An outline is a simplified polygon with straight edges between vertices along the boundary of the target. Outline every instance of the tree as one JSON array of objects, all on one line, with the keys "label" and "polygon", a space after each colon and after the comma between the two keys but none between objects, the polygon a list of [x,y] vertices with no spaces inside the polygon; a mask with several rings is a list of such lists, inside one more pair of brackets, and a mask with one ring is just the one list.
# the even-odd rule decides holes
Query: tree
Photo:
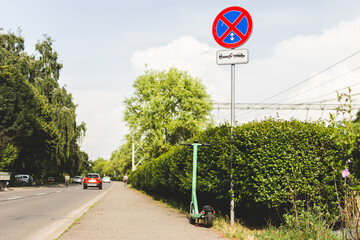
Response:
[{"label": "tree", "polygon": [[95,160],[92,164],[92,168],[91,171],[100,174],[100,176],[103,176],[104,174],[110,176],[112,175],[112,170],[111,170],[109,161],[104,159],[100,157],[99,158]]},{"label": "tree", "polygon": [[112,169],[117,172],[117,174],[123,175],[130,172],[132,167],[132,140],[130,136],[127,136],[127,141],[117,149],[113,151],[109,161]]},{"label": "tree", "polygon": [[5,147],[3,146],[0,147],[0,172],[3,171],[8,171],[9,168],[14,160],[17,159],[18,155],[18,151],[16,147],[10,144],[7,144]]},{"label": "tree", "polygon": [[146,152],[150,153],[153,157],[158,156],[167,151],[168,147],[177,143],[188,140],[209,124],[210,120],[210,112],[212,109],[212,104],[204,86],[199,79],[191,77],[187,72],[181,71],[172,67],[169,71],[161,71],[147,70],[144,75],[138,77],[132,86],[135,88],[134,96],[126,99],[125,104],[126,109],[124,114],[124,118],[131,132],[131,135],[136,139],[141,139],[145,143],[144,147]]},{"label": "tree", "polygon": [[0,166],[3,162],[13,173],[25,171],[39,177],[46,175],[58,175],[64,172],[77,175],[84,168],[88,168],[88,155],[80,150],[79,143],[86,131],[85,123],[76,124],[76,106],[73,101],[72,95],[68,93],[65,87],[60,87],[58,82],[62,65],[58,60],[58,53],[52,49],[53,40],[45,35],[44,41],[39,41],[35,47],[38,55],[28,55],[24,48],[24,40],[20,33],[16,34],[12,33],[4,34],[0,33],[0,134],[1,138],[0,145]]},{"label": "tree", "polygon": [[12,164],[11,169],[16,172],[22,170],[26,167],[29,172],[37,173],[42,168],[41,165],[50,160],[49,155],[49,151],[57,146],[59,136],[57,132],[54,124],[51,120],[53,109],[43,96],[38,93],[35,89],[20,72],[18,68],[11,66],[3,66],[0,70],[0,132],[2,132],[2,143],[0,149],[1,151],[11,145],[18,150],[15,157],[12,158]]},{"label": "tree", "polygon": [[[17,159],[18,155],[18,149],[14,145],[14,136],[8,135],[10,134],[5,134],[5,129],[1,129],[0,132],[0,171],[7,171],[13,162]],[[5,71],[8,66],[0,66],[0,93],[4,93],[0,97],[0,116],[1,114],[0,121],[0,127],[6,121],[4,121],[8,114],[6,114],[11,107],[11,103],[5,102],[5,98],[8,91],[3,91],[3,86],[2,82],[10,78],[11,77],[11,73]]]}]

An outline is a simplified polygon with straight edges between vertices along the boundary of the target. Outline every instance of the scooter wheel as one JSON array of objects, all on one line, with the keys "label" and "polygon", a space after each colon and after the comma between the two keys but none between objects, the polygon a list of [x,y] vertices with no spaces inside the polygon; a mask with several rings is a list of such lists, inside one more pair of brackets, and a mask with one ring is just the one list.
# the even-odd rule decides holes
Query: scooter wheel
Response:
[{"label": "scooter wheel", "polygon": [[190,224],[193,224],[194,225],[196,220],[191,217],[191,213],[192,213],[196,212],[194,211],[194,207],[193,204],[190,204],[190,213],[189,220]]},{"label": "scooter wheel", "polygon": [[213,216],[212,212],[206,212],[205,217],[205,226],[208,227],[212,227],[213,223],[212,224]]}]

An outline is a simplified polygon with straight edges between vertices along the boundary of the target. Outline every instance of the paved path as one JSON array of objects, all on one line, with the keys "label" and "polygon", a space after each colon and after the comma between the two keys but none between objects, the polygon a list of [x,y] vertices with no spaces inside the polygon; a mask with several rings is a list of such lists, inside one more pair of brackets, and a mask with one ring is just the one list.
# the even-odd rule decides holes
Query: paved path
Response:
[{"label": "paved path", "polygon": [[206,240],[224,239],[215,230],[207,228],[194,226],[190,224],[186,215],[181,213],[153,200],[149,197],[139,193],[132,189],[124,187],[122,183],[112,182],[115,186],[92,208],[81,218],[81,220],[59,238],[61,240],[80,240],[105,239],[110,240],[114,239],[129,240],[183,240],[181,239],[191,240],[208,239]]}]

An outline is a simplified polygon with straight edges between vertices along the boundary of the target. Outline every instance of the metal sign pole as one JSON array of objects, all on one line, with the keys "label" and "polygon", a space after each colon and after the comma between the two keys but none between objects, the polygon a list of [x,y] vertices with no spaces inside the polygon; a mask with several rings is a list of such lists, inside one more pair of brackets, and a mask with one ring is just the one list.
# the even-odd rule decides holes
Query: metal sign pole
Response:
[{"label": "metal sign pole", "polygon": [[232,169],[233,155],[233,128],[235,124],[235,64],[231,64],[231,125],[230,148],[231,152],[230,157],[230,192],[231,196],[230,207],[230,221],[232,227],[234,223],[234,202],[233,183]]},{"label": "metal sign pole", "polygon": [[231,64],[231,126],[233,127],[235,123],[235,64]]},{"label": "metal sign pole", "polygon": [[249,13],[244,9],[238,6],[234,6],[225,9],[218,14],[214,20],[212,30],[215,41],[221,46],[227,48],[232,48],[228,51],[217,51],[217,65],[226,65],[231,64],[231,125],[230,148],[231,153],[230,156],[230,192],[231,196],[230,209],[230,217],[231,227],[234,223],[234,204],[233,181],[233,171],[232,167],[233,157],[233,128],[235,124],[235,64],[248,63],[248,50],[242,49],[237,50],[236,48],[240,46],[246,42],[250,36],[252,31],[252,19]]}]

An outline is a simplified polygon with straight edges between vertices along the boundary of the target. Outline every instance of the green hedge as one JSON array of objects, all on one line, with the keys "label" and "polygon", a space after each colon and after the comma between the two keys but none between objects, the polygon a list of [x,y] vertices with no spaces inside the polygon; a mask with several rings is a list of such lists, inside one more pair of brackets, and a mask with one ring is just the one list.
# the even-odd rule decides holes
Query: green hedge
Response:
[{"label": "green hedge", "polygon": [[[237,216],[256,221],[282,214],[292,209],[293,205],[292,199],[295,199],[298,209],[304,209],[316,206],[334,217],[338,212],[336,192],[334,183],[336,178],[337,185],[341,187],[341,152],[331,129],[322,123],[314,123],[268,119],[260,122],[253,122],[235,127],[233,131],[233,172],[234,192],[236,207],[238,211]],[[227,124],[219,127],[208,129],[198,138],[199,142],[211,143],[211,147],[202,146],[198,147],[198,168],[197,189],[199,205],[209,203],[226,213],[228,211],[230,177],[230,128]],[[139,166],[137,170],[130,175],[132,185],[151,194],[169,197],[186,203],[190,202],[192,171],[192,148],[183,146],[175,146],[167,153],[158,158]],[[341,190],[338,191],[341,199]]]}]

